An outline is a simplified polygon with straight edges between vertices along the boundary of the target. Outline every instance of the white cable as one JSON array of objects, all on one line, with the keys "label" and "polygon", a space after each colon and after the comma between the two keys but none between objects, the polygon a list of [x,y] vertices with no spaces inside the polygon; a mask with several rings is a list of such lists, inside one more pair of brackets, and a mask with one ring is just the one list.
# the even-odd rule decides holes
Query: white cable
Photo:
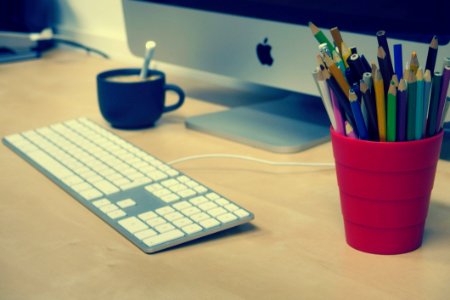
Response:
[{"label": "white cable", "polygon": [[248,156],[237,155],[231,154],[205,154],[203,155],[194,155],[181,158],[168,162],[169,165],[180,163],[186,161],[198,159],[217,158],[229,158],[246,160],[266,164],[276,166],[306,166],[329,167],[334,167],[334,163],[314,163],[292,162],[278,162],[261,159],[256,158]]}]

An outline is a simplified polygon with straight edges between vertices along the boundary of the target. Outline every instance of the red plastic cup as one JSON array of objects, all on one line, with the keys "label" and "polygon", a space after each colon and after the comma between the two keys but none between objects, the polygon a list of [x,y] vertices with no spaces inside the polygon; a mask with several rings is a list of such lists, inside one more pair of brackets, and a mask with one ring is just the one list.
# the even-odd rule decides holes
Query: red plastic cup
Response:
[{"label": "red plastic cup", "polygon": [[377,142],[348,138],[331,129],[331,137],[336,167],[336,172],[339,189],[347,243],[352,247],[361,251],[378,254],[398,254],[413,251],[421,246],[427,213],[443,136],[443,131],[432,137],[414,141],[400,142]]}]

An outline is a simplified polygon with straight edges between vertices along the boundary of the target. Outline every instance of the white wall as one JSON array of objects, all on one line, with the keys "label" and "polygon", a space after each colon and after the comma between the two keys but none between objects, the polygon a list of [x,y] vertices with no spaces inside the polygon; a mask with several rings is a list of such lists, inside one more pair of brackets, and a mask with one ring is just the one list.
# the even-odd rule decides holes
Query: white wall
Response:
[{"label": "white wall", "polygon": [[137,59],[128,51],[126,40],[124,21],[122,10],[122,0],[56,0],[60,10],[60,17],[57,26],[58,32],[63,36],[81,43],[93,48],[103,51],[115,59],[133,62]]}]

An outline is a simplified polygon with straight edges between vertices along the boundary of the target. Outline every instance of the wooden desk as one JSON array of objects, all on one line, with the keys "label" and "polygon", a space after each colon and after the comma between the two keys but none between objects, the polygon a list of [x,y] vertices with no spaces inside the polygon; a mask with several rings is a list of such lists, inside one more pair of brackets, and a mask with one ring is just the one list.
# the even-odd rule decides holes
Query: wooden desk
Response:
[{"label": "wooden desk", "polygon": [[[0,148],[0,299],[7,299],[449,299],[450,289],[450,162],[439,161],[423,246],[414,252],[393,256],[371,255],[352,249],[345,242],[334,169],[307,167],[273,167],[251,162],[226,159],[195,160],[176,165],[177,168],[232,199],[255,213],[256,219],[252,223],[153,255],[146,255],[2,144]],[[45,54],[40,60],[0,65],[0,136],[6,135],[82,116],[87,117],[107,127],[97,108],[95,76],[100,71],[126,65],[78,52],[66,52],[59,50]],[[189,98],[181,109],[164,116],[155,128],[137,131],[112,131],[165,161],[196,154],[227,153],[247,155],[276,161],[333,162],[330,142],[294,155],[275,154],[186,129],[183,123],[184,117],[224,108]],[[183,79],[168,75],[169,81],[184,86]]]}]

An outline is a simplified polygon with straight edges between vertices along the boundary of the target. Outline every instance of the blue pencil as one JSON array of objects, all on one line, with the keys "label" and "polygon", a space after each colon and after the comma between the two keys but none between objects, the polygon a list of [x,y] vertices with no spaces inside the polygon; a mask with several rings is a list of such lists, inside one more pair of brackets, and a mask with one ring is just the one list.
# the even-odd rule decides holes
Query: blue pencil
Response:
[{"label": "blue pencil", "polygon": [[396,73],[399,80],[403,78],[403,67],[402,48],[402,44],[394,44],[393,47],[394,53],[394,57],[395,73]]},{"label": "blue pencil", "polygon": [[358,99],[358,96],[353,89],[350,89],[349,94],[349,99],[352,112],[355,119],[355,121],[357,129],[359,136],[359,138],[364,140],[368,140],[368,133],[367,128],[365,124],[361,109],[360,102]]},{"label": "blue pencil", "polygon": [[396,137],[397,141],[406,141],[407,123],[407,102],[408,100],[406,83],[404,78],[402,78],[399,83],[397,95],[397,129],[397,133]]}]

